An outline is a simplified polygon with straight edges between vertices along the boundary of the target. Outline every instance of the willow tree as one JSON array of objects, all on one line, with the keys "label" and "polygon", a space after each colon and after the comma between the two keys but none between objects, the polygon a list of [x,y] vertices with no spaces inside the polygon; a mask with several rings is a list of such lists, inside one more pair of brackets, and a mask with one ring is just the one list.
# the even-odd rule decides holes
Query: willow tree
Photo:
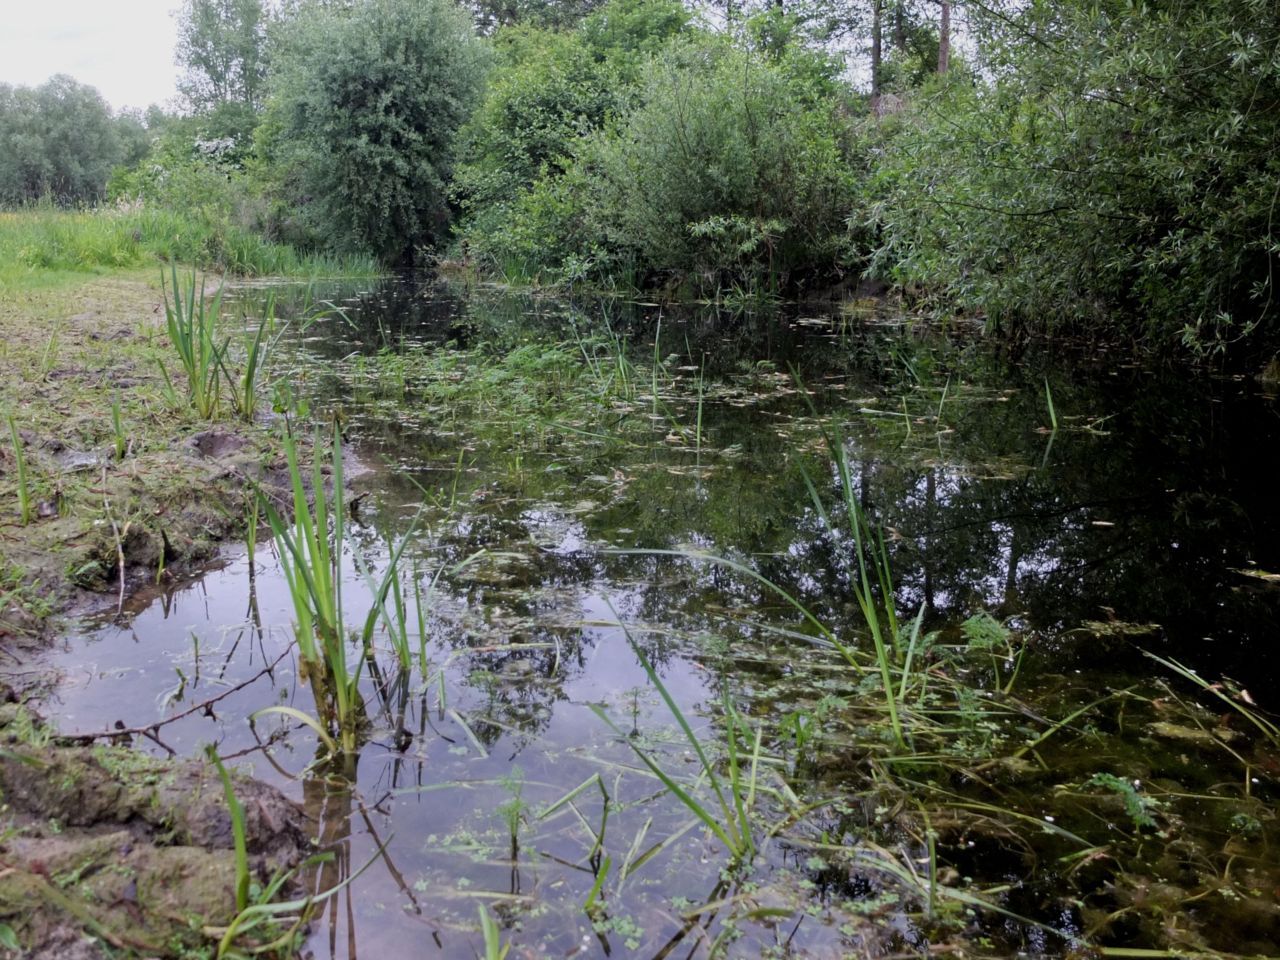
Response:
[{"label": "willow tree", "polygon": [[309,7],[286,25],[274,62],[274,102],[264,135],[294,204],[315,232],[332,247],[369,250],[390,263],[403,263],[445,235],[450,217],[448,188],[454,163],[456,134],[479,98],[489,56],[468,15],[451,0],[362,0],[349,6]]}]

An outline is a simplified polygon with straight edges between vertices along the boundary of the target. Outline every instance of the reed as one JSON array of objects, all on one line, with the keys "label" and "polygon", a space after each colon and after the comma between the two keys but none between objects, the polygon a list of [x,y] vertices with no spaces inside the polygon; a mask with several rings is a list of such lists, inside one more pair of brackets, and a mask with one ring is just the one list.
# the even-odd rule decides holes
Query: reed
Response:
[{"label": "reed", "polygon": [[484,906],[480,905],[478,910],[485,949],[485,960],[505,960],[510,950],[510,944],[502,944],[500,931],[496,923]]},{"label": "reed", "polygon": [[225,349],[219,357],[219,365],[231,395],[231,402],[238,416],[249,424],[256,420],[259,410],[259,383],[275,337],[269,336],[275,331],[274,300],[274,294],[268,298],[264,314],[253,335],[244,337],[244,361],[239,376],[235,375],[228,364]]},{"label": "reed", "polygon": [[1058,430],[1058,421],[1052,394],[1047,376],[1044,381],[1045,396],[1048,414],[1050,420],[1051,430],[1055,434]]},{"label": "reed", "polygon": [[235,794],[231,779],[214,746],[209,744],[206,748],[207,756],[218,772],[223,788],[232,826],[235,863],[235,885],[236,907],[238,912],[246,909],[249,905],[250,875],[247,852],[247,842],[243,807]]},{"label": "reed", "polygon": [[219,320],[222,298],[221,289],[209,302],[206,298],[203,280],[197,292],[195,271],[180,285],[176,265],[171,264],[170,284],[166,284],[163,271],[161,277],[165,305],[166,329],[170,342],[177,354],[188,382],[188,397],[197,415],[203,419],[213,419],[220,404],[221,385],[229,339],[219,340]]},{"label": "reed", "polygon": [[[356,755],[358,729],[365,716],[358,688],[363,657],[348,663],[342,600],[342,548],[345,538],[345,491],[340,429],[334,422],[332,450],[332,499],[325,495],[326,486],[320,456],[314,458],[312,474],[314,506],[309,502],[293,431],[286,430],[283,441],[292,492],[293,520],[288,523],[264,496],[261,503],[274,537],[279,560],[292,602],[303,676],[313,691],[320,726],[329,732],[345,756]],[[315,449],[320,450],[320,435],[317,429]]]},{"label": "reed", "polygon": [[[924,608],[917,616],[910,637],[905,637],[895,609],[892,569],[882,533],[869,523],[854,485],[846,448],[841,435],[834,431],[824,431],[824,438],[837,472],[840,499],[844,508],[844,528],[851,538],[854,567],[850,579],[856,602],[873,644],[875,663],[881,679],[885,705],[896,745],[905,750],[909,746],[899,710],[899,699],[906,694],[907,675],[902,668],[907,662],[903,657],[904,640],[914,649]],[[829,514],[811,477],[805,472],[805,482],[816,510],[827,526],[835,531],[838,527]],[[892,676],[895,671],[901,675],[897,694]]]},{"label": "reed", "polygon": [[114,443],[114,454],[117,461],[123,460],[127,451],[127,436],[124,430],[119,390],[113,393],[112,400],[111,415]]}]

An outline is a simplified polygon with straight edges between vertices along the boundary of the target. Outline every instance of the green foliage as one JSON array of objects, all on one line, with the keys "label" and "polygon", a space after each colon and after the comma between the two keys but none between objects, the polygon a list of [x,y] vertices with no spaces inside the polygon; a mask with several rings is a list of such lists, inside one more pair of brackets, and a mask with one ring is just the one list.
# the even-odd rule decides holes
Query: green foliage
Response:
[{"label": "green foliage", "polygon": [[494,41],[498,56],[484,99],[460,135],[461,159],[453,189],[467,218],[459,229],[468,255],[508,276],[530,277],[549,271],[554,279],[573,278],[604,258],[603,248],[583,214],[584,172],[573,165],[581,140],[600,130],[635,98],[637,80],[652,54],[672,37],[688,29],[688,12],[670,0],[615,0],[592,13],[572,34],[524,27],[501,30]]},{"label": "green foliage", "polygon": [[1115,327],[1167,346],[1181,342],[1197,352],[1214,352],[1249,334],[1271,310],[1277,253],[1274,212],[1280,164],[1273,146],[1280,135],[1280,60],[1274,55],[1280,10],[1260,0],[1218,0],[1191,8],[1173,4],[1079,3],[1029,6],[1003,20],[979,18],[990,81],[959,76],[915,95],[909,109],[883,128],[885,163],[876,177],[876,223],[884,233],[875,262],[882,275],[938,294],[946,303],[989,314],[993,321],[1052,329],[1072,326]]},{"label": "green foliage", "polygon": [[[286,432],[283,439],[293,493],[293,520],[288,522],[264,496],[262,503],[276,542],[279,561],[293,601],[296,635],[306,680],[312,688],[319,716],[317,730],[333,750],[333,733],[347,758],[355,755],[358,728],[364,721],[364,706],[357,687],[364,659],[348,660],[343,612],[341,559],[345,540],[345,495],[340,431],[335,423],[333,438],[332,476],[333,496],[330,504],[320,456],[314,460],[310,486],[315,493],[314,508],[308,500],[305,478],[292,432]],[[317,431],[315,448],[320,449],[320,437]]]},{"label": "green foliage", "polygon": [[468,253],[506,275],[556,280],[689,279],[703,290],[785,283],[834,270],[850,258],[846,222],[855,193],[843,122],[824,96],[835,90],[831,63],[797,49],[777,58],[737,49],[726,39],[694,34],[679,43],[669,37],[687,26],[685,15],[664,3],[627,2],[601,7],[573,36],[522,35],[508,43],[508,60],[497,70],[487,100],[468,130],[468,158],[459,180],[470,218],[463,231]]},{"label": "green foliage", "polygon": [[14,205],[45,198],[64,205],[102,200],[108,178],[115,165],[135,159],[139,151],[139,120],[132,115],[117,121],[96,89],[59,74],[35,89],[0,84],[0,204]]},{"label": "green foliage", "polygon": [[1160,803],[1139,793],[1136,783],[1116,776],[1110,773],[1097,773],[1086,782],[1086,786],[1102,787],[1118,795],[1123,802],[1125,811],[1135,829],[1156,829],[1158,825],[1152,814],[1160,808]]},{"label": "green foliage", "polygon": [[450,0],[366,0],[347,6],[309,7],[287,24],[274,64],[274,116],[268,120],[269,134],[262,143],[288,196],[319,234],[334,248],[372,251],[389,262],[403,261],[444,235],[451,214],[447,202],[456,133],[478,99],[489,57],[465,14]]},{"label": "green foliage", "polygon": [[206,755],[215,768],[219,776],[230,816],[233,834],[236,881],[236,912],[244,911],[248,905],[251,876],[248,859],[245,820],[243,807],[235,793],[231,778],[221,760],[214,745],[210,744],[205,747]]},{"label": "green foliage", "polygon": [[610,63],[627,83],[640,79],[641,68],[673,38],[690,32],[690,15],[684,5],[676,0],[611,0],[584,21],[580,30],[584,43],[597,59]]},{"label": "green foliage", "polygon": [[211,302],[207,300],[202,282],[198,292],[194,272],[180,286],[175,265],[171,270],[171,286],[165,287],[164,294],[167,333],[187,380],[189,398],[197,416],[207,420],[215,417],[221,400],[223,371],[229,340],[222,337],[219,328],[222,296],[220,289]]},{"label": "green foliage", "polygon": [[523,205],[523,195],[540,176],[559,176],[571,162],[573,146],[579,137],[599,127],[616,108],[621,85],[610,69],[594,58],[579,35],[522,28],[500,32],[497,42],[501,62],[493,74],[484,100],[461,134],[462,156],[453,188],[471,219],[463,234],[482,256],[493,252],[494,241],[502,236],[515,210]]},{"label": "green foliage", "polygon": [[262,0],[185,0],[178,14],[179,25],[176,63],[185,70],[178,87],[195,113],[205,113],[220,109],[233,115],[225,120],[228,135],[248,136],[252,132],[254,114],[262,105],[266,83],[266,17]]},{"label": "green foliage", "polygon": [[600,234],[622,260],[633,259],[642,270],[662,274],[691,274],[703,289],[764,280],[778,284],[840,263],[848,254],[846,223],[854,186],[850,165],[841,148],[842,125],[829,106],[811,100],[808,88],[775,64],[716,39],[676,45],[654,61],[646,73],[641,105],[618,123],[616,130],[594,138],[580,157],[591,171],[589,214]]}]

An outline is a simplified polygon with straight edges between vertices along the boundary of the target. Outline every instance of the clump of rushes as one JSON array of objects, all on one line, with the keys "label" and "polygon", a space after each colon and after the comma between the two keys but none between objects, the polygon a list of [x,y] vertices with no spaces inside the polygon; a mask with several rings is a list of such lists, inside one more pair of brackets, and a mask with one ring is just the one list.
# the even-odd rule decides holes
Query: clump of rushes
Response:
[{"label": "clump of rushes", "polygon": [[231,400],[236,413],[244,420],[251,423],[257,418],[259,406],[259,379],[275,339],[268,336],[275,328],[274,305],[274,294],[268,298],[264,315],[259,322],[257,329],[252,335],[245,337],[244,348],[245,357],[243,369],[237,378],[228,367],[225,347],[219,355],[219,364],[231,394]]},{"label": "clump of rushes", "polygon": [[[332,504],[325,493],[325,480],[319,455],[314,460],[312,475],[314,506],[309,502],[292,429],[285,430],[284,445],[293,494],[293,521],[285,521],[271,503],[263,499],[263,507],[275,540],[280,563],[292,599],[303,678],[313,690],[319,725],[346,756],[355,756],[358,729],[364,719],[363,704],[357,690],[363,658],[357,658],[353,667],[348,663],[343,615],[341,559],[344,539],[344,487],[340,429],[335,422],[332,449]],[[315,448],[320,450],[320,435],[317,429]]]},{"label": "clump of rushes", "polygon": [[[908,744],[899,709],[899,699],[904,697],[910,673],[910,662],[918,637],[924,607],[917,616],[907,644],[895,609],[893,577],[882,533],[868,522],[853,484],[852,473],[843,441],[838,433],[824,431],[824,437],[837,471],[840,498],[844,505],[847,530],[852,540],[855,568],[850,579],[857,604],[872,641],[887,712],[894,739],[899,748],[906,749]],[[805,481],[816,510],[830,529],[836,529],[811,478],[805,473]],[[900,679],[896,695],[892,675],[896,669]]]},{"label": "clump of rushes", "polygon": [[[191,273],[184,285],[180,285],[176,266],[171,265],[171,287],[165,283],[163,271],[161,277],[165,304],[166,328],[169,339],[177,354],[188,382],[188,395],[195,412],[203,419],[212,419],[220,406],[221,382],[225,367],[225,357],[230,338],[219,341],[219,321],[222,297],[221,289],[210,302],[206,300],[203,280],[197,293],[195,272]],[[161,369],[167,382],[168,376],[162,364]]]},{"label": "clump of rushes", "polygon": [[10,433],[15,464],[15,474],[19,503],[20,520],[23,525],[29,524],[33,518],[32,495],[30,487],[30,479],[25,458],[24,446],[16,425],[13,414],[6,414]]},{"label": "clump of rushes", "polygon": [[[264,496],[259,503],[270,525],[295,614],[295,630],[300,653],[302,679],[311,687],[316,705],[316,717],[311,718],[289,707],[271,707],[261,712],[285,713],[313,727],[329,749],[350,762],[357,754],[359,732],[366,719],[364,703],[358,689],[363,664],[373,661],[373,626],[392,586],[400,581],[400,559],[409,537],[393,552],[379,582],[369,582],[375,600],[362,633],[348,632],[344,618],[342,556],[346,533],[344,506],[346,500],[340,427],[334,421],[331,464],[332,490],[327,496],[321,457],[314,458],[311,480],[314,501],[309,501],[293,430],[287,428],[283,441],[293,494],[293,520],[287,522]],[[360,652],[349,661],[347,650],[349,640],[358,641]],[[321,435],[317,429],[314,450],[321,450]]]}]

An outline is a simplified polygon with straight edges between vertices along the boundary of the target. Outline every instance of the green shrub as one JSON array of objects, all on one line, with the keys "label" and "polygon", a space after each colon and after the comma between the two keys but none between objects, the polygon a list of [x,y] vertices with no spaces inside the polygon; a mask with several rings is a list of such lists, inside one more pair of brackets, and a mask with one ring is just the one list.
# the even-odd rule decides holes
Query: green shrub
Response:
[{"label": "green shrub", "polygon": [[589,217],[617,258],[633,260],[643,272],[689,276],[704,290],[740,283],[793,284],[807,277],[833,274],[849,263],[852,255],[846,224],[857,193],[853,166],[843,150],[844,127],[832,105],[812,101],[809,88],[763,57],[714,39],[676,45],[652,63],[646,74],[640,106],[585,146],[578,158],[590,175]]},{"label": "green shrub", "polygon": [[498,57],[483,102],[460,135],[461,157],[453,190],[466,216],[458,230],[468,256],[508,277],[523,279],[560,279],[588,274],[604,259],[600,242],[587,234],[581,201],[582,175],[573,165],[581,142],[628,108],[637,95],[637,82],[653,54],[674,36],[689,30],[689,13],[673,0],[614,0],[596,10],[571,33],[524,27],[505,28],[494,38]]},{"label": "green shrub", "polygon": [[1260,0],[1217,0],[1191,8],[1118,4],[1029,5],[1008,23],[981,23],[989,56],[984,80],[961,76],[915,94],[907,111],[885,123],[875,218],[882,235],[874,263],[883,276],[936,294],[944,304],[985,312],[994,324],[1103,331],[1211,353],[1251,333],[1272,308],[1277,261],[1276,184],[1280,179],[1280,111],[1280,60],[1274,55],[1280,8]]},{"label": "green shrub", "polygon": [[287,196],[331,247],[371,252],[390,262],[403,261],[443,236],[449,222],[448,187],[453,164],[455,135],[479,98],[488,58],[466,14],[451,0],[362,0],[351,5],[306,7],[288,23],[273,62],[274,116],[267,121],[274,140],[266,145]]}]

